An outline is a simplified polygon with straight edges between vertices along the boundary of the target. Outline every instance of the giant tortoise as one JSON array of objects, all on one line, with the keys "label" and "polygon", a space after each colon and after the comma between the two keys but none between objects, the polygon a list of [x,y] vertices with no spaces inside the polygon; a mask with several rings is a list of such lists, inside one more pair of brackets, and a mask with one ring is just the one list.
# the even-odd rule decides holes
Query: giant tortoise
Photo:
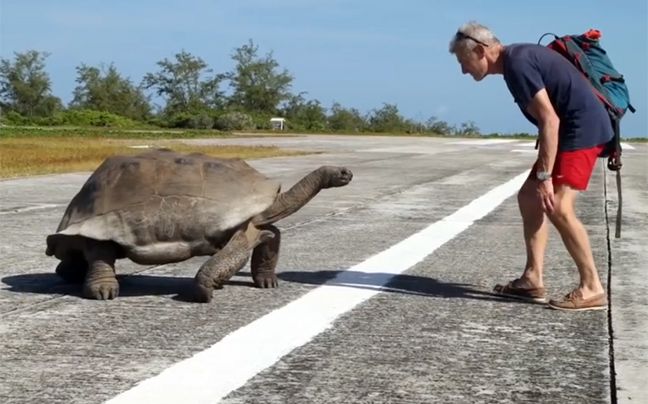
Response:
[{"label": "giant tortoise", "polygon": [[167,150],[157,150],[134,156],[114,156],[105,160],[89,178],[67,208],[55,234],[48,235],[46,255],[53,255],[61,261],[55,272],[67,282],[83,282],[84,297],[104,300],[115,298],[120,290],[114,267],[116,259],[127,258],[138,264],[164,264],[182,261],[195,256],[210,255],[195,276],[192,297],[197,302],[210,302],[213,289],[218,288],[246,264],[251,253],[251,273],[255,286],[262,288],[277,287],[275,271],[280,245],[280,231],[273,223],[297,211],[322,189],[347,185],[352,179],[351,170],[342,167],[322,166],[307,175],[286,192],[280,194],[280,184],[266,177],[240,159],[220,159],[200,154],[182,154]]}]

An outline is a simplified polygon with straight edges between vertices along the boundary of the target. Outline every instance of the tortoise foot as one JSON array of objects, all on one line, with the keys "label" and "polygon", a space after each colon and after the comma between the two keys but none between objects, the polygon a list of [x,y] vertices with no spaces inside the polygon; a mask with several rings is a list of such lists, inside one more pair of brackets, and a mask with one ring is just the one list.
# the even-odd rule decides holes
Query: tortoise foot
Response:
[{"label": "tortoise foot", "polygon": [[119,293],[119,285],[116,279],[115,278],[111,279],[106,279],[98,281],[91,282],[87,282],[84,286],[83,293],[84,297],[91,299],[102,300],[108,300],[113,299],[117,297]]},{"label": "tortoise foot", "polygon": [[269,274],[259,274],[253,277],[253,280],[256,287],[261,288],[274,288],[278,287],[278,281],[276,275],[273,273]]},{"label": "tortoise foot", "polygon": [[205,286],[195,281],[193,295],[193,300],[200,303],[208,303],[212,301],[213,288]]}]

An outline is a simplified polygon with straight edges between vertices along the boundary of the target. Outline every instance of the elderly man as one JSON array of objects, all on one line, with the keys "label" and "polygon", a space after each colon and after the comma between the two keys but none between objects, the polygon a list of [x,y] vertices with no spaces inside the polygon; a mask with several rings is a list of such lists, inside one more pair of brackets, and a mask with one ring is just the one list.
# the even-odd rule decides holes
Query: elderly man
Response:
[{"label": "elderly man", "polygon": [[575,67],[558,53],[543,46],[523,43],[503,45],[489,29],[473,21],[461,27],[450,42],[450,52],[455,55],[464,74],[470,74],[476,82],[491,74],[502,74],[509,90],[524,116],[538,128],[538,156],[529,176],[518,193],[518,204],[522,218],[527,257],[522,276],[510,282],[496,285],[494,291],[503,296],[539,302],[546,302],[546,293],[543,282],[543,260],[548,238],[548,220],[556,227],[566,248],[577,266],[580,277],[580,284],[560,300],[549,300],[550,308],[573,311],[606,309],[607,297],[598,275],[586,230],[575,214],[575,202],[578,192],[586,189],[597,159],[613,136],[613,129],[608,114],[593,92],[588,82]]}]

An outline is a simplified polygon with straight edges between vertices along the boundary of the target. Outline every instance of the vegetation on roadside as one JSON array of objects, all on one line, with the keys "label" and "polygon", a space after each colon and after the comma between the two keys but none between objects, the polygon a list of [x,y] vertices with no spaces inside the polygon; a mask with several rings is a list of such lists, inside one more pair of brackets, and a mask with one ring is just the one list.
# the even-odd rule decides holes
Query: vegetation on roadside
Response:
[{"label": "vegetation on roadside", "polygon": [[248,159],[309,154],[305,151],[286,150],[271,146],[245,147],[239,146],[190,145],[177,140],[155,138],[127,139],[80,136],[62,137],[40,137],[29,136],[23,137],[0,138],[0,178],[7,178],[30,175],[59,173],[81,171],[92,171],[107,157],[117,154],[137,154],[149,149],[160,148],[166,148],[181,152],[198,152],[222,158],[239,158]]},{"label": "vegetation on roadside", "polygon": [[14,138],[57,138],[66,137],[120,139],[174,139],[197,138],[223,138],[232,137],[232,133],[213,130],[170,129],[150,128],[141,128],[137,129],[131,128],[106,128],[84,127],[65,126],[49,127],[27,126],[0,126],[0,140]]}]

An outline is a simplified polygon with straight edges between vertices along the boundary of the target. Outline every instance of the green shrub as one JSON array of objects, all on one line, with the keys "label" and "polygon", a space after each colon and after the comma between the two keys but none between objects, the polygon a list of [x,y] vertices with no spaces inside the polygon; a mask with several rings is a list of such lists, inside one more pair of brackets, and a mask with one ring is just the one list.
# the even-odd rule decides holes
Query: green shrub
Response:
[{"label": "green shrub", "polygon": [[250,113],[252,120],[252,125],[251,129],[262,130],[268,130],[272,129],[270,121],[271,117],[275,116],[277,115],[271,115],[263,113]]},{"label": "green shrub", "polygon": [[184,128],[188,127],[188,123],[191,117],[191,114],[183,112],[177,113],[167,117],[165,120],[168,127],[173,128]]},{"label": "green shrub", "polygon": [[9,111],[0,115],[0,122],[10,125],[27,125],[31,122],[27,118],[22,116],[22,115],[15,111]]},{"label": "green shrub", "polygon": [[31,123],[38,126],[58,126],[67,125],[65,113],[60,112],[48,117],[36,118],[32,119]]},{"label": "green shrub", "polygon": [[159,116],[152,116],[147,119],[145,123],[147,126],[156,127],[160,127],[160,128],[164,127],[168,127],[168,123],[166,120]]},{"label": "green shrub", "polygon": [[205,113],[200,114],[192,115],[189,119],[187,123],[187,128],[194,129],[210,129],[214,127],[214,119],[209,115]]},{"label": "green shrub", "polygon": [[255,128],[255,122],[253,118],[249,115],[245,113],[239,112],[228,112],[219,116],[216,120],[214,127],[219,130],[227,131],[238,130],[247,130]]},{"label": "green shrub", "polygon": [[[120,128],[137,126],[136,122],[130,119],[114,114],[106,112],[83,109],[72,109],[61,113],[62,117],[62,124],[77,126],[113,127]],[[59,118],[55,118],[54,121],[59,122]]]},{"label": "green shrub", "polygon": [[214,125],[214,118],[209,114],[205,112],[199,113],[180,112],[171,116],[166,119],[166,126],[171,128],[194,129],[211,129]]},{"label": "green shrub", "polygon": [[45,117],[36,117],[28,118],[21,115],[14,111],[10,111],[3,115],[2,121],[10,125],[15,125],[26,126],[30,125],[39,126],[78,126],[85,127],[89,126],[98,127],[127,128],[142,126],[142,123],[137,122],[128,118],[107,112],[83,109],[72,109],[61,111]]}]

